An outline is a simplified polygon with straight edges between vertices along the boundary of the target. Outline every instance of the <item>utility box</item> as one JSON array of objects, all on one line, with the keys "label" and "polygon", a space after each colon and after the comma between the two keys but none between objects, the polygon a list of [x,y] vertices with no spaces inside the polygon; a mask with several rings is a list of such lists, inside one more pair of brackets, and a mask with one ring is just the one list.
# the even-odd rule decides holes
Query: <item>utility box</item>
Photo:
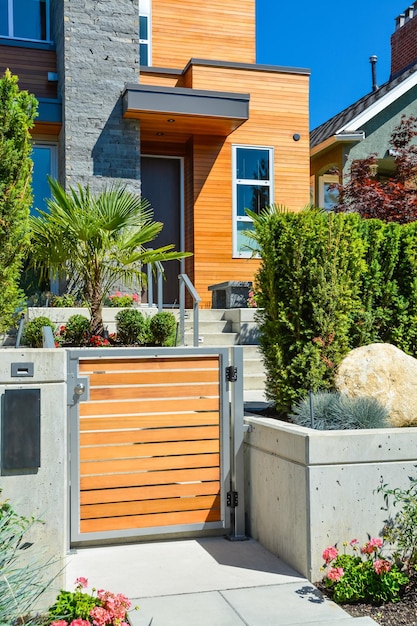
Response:
[{"label": "utility box", "polygon": [[6,389],[4,394],[1,429],[1,464],[2,470],[37,470],[40,466],[40,449],[41,407],[40,402],[41,394],[40,389]]}]

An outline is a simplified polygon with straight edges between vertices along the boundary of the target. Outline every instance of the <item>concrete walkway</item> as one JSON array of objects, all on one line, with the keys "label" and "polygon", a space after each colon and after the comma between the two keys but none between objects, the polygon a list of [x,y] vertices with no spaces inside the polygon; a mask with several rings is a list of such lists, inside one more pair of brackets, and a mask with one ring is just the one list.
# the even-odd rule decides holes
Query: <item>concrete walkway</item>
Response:
[{"label": "concrete walkway", "polygon": [[352,618],[338,606],[322,596],[312,584],[254,540],[231,542],[222,536],[196,539],[163,541],[106,547],[78,549],[67,556],[66,589],[72,590],[75,579],[80,576],[88,578],[89,586],[127,595],[140,610],[130,612],[131,626],[371,626],[376,623],[370,618]]}]

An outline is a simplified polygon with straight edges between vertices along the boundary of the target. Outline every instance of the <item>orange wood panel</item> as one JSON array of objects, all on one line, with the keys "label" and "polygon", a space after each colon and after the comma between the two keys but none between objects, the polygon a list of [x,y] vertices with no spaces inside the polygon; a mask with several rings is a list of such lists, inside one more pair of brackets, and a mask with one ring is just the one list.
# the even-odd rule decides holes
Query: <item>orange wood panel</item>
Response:
[{"label": "orange wood panel", "polygon": [[81,505],[94,504],[114,503],[152,499],[170,498],[190,496],[209,495],[219,494],[220,490],[219,480],[212,482],[196,482],[185,484],[178,484],[158,485],[143,487],[125,488],[109,489],[105,490],[101,489],[81,493],[80,500]]},{"label": "orange wood panel", "polygon": [[81,519],[92,519],[102,517],[119,517],[128,515],[132,515],[156,513],[161,513],[210,509],[220,509],[220,499],[218,495],[210,495],[208,496],[166,498],[159,500],[149,500],[129,502],[120,502],[116,503],[87,505],[81,506]]},{"label": "orange wood panel", "polygon": [[256,54],[255,45],[255,0],[209,0],[176,0],[174,4],[169,0],[152,0],[152,66],[170,68],[183,68],[191,57],[247,63],[254,63]]},{"label": "orange wood panel", "polygon": [[145,458],[122,460],[118,459],[114,460],[96,461],[84,462],[80,464],[80,475],[84,476],[96,474],[134,472],[141,471],[175,469],[180,469],[218,466],[220,461],[219,454],[194,454],[196,455]]},{"label": "orange wood panel", "polygon": [[129,529],[135,529],[155,527],[213,522],[220,520],[220,509],[210,509],[212,510],[191,511],[181,512],[131,516],[114,518],[106,518],[94,520],[83,520],[80,524],[80,529],[81,533],[100,532]]},{"label": "orange wood panel", "polygon": [[196,440],[198,441],[148,443],[118,446],[119,445],[81,447],[80,452],[80,461],[88,461],[110,459],[136,459],[142,457],[165,457],[171,455],[190,455],[219,452],[219,442],[215,440]]},{"label": "orange wood panel", "polygon": [[218,439],[219,435],[219,426],[204,426],[199,428],[194,427],[186,428],[175,428],[177,427],[159,429],[125,430],[118,431],[81,433],[80,438],[80,446],[97,445],[104,445],[126,443],[143,443],[192,440],[209,439]]},{"label": "orange wood panel", "polygon": [[159,358],[132,358],[96,359],[80,359],[79,369],[80,373],[88,374],[116,372],[120,371],[125,372],[133,371],[140,372],[156,371],[161,370],[170,370],[199,369],[218,368],[219,357],[189,357],[182,359],[176,355],[175,357]]},{"label": "orange wood panel", "polygon": [[156,397],[154,400],[130,401],[121,402],[117,401],[111,402],[88,402],[80,404],[80,416],[91,416],[95,415],[100,416],[110,415],[143,413],[162,412],[168,412],[173,413],[174,409],[179,412],[188,411],[214,411],[219,408],[219,401],[215,398],[205,398],[177,399],[173,405],[172,399],[166,400],[158,400]]},{"label": "orange wood panel", "polygon": [[80,482],[81,491],[93,490],[98,489],[103,490],[108,489],[113,490],[118,487],[140,486],[151,485],[164,485],[170,483],[177,483],[191,481],[218,481],[220,478],[220,471],[219,467],[199,468],[193,469],[171,470],[149,472],[142,472],[126,474],[107,474],[81,477]]},{"label": "orange wood panel", "polygon": [[219,396],[219,384],[203,383],[204,384],[192,383],[185,385],[174,385],[167,383],[168,384],[155,386],[147,385],[134,385],[119,387],[96,387],[90,388],[90,401],[121,400],[127,400],[132,399],[142,400],[158,398],[162,400],[168,398],[172,399],[183,398],[192,398],[204,396]]},{"label": "orange wood panel", "polygon": [[124,372],[105,372],[91,374],[89,378],[91,388],[95,386],[128,385],[148,385],[165,384],[169,381],[170,384],[204,382],[214,382],[218,380],[218,362],[217,367],[210,369],[196,369],[170,370],[168,376],[166,371],[158,371]]},{"label": "orange wood panel", "polygon": [[98,417],[87,418],[83,417],[80,421],[80,431],[102,430],[124,428],[146,428],[171,427],[212,425],[219,424],[219,413],[207,411],[206,412],[177,414],[178,413],[172,413],[160,415],[156,413],[151,415],[136,415],[132,416],[126,415],[116,415],[104,418]]}]

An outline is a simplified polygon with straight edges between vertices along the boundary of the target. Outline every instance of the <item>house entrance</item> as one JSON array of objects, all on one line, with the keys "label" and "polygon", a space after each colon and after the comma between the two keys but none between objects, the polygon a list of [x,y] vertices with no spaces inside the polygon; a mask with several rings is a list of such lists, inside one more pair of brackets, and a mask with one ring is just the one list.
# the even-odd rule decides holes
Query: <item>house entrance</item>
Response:
[{"label": "house entrance", "polygon": [[[164,223],[162,231],[151,245],[156,248],[171,244],[175,245],[175,250],[179,251],[183,249],[182,224],[182,200],[183,196],[182,187],[182,159],[161,157],[145,156],[141,158],[141,180],[142,196],[150,202],[154,212],[154,220]],[[180,261],[170,261],[163,264],[166,278],[163,283],[163,305],[179,306],[179,286],[178,275],[181,271]],[[157,293],[155,284],[153,293]]]}]

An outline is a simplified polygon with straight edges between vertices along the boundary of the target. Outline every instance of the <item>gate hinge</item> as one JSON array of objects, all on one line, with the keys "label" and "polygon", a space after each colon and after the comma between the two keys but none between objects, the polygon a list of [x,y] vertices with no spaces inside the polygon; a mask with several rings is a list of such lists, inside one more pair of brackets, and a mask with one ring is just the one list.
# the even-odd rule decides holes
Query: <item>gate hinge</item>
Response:
[{"label": "gate hinge", "polygon": [[238,506],[238,492],[236,491],[229,491],[228,493],[227,491],[226,505],[229,507],[234,508]]},{"label": "gate hinge", "polygon": [[226,381],[229,382],[236,382],[237,380],[237,367],[235,366],[228,366],[225,368],[226,376]]}]

